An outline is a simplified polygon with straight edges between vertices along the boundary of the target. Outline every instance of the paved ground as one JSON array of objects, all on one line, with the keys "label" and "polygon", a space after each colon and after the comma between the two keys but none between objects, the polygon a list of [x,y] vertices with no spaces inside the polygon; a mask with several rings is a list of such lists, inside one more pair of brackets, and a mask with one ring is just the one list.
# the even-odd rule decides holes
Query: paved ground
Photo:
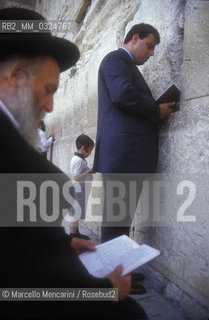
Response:
[{"label": "paved ground", "polygon": [[139,283],[144,285],[146,289],[146,294],[142,295],[131,295],[132,298],[136,299],[137,302],[139,302],[146,312],[149,320],[184,320],[188,319],[186,318],[176,309],[174,305],[172,305],[169,301],[164,298],[153,288],[151,282],[150,284],[148,280],[144,280],[144,281]]},{"label": "paved ground", "polygon": [[[168,300],[163,297],[156,291],[152,285],[153,284],[146,279],[142,282],[139,283],[143,285],[144,285],[146,289],[146,294],[140,295],[129,295],[138,302],[139,302],[146,312],[149,320],[188,320],[188,318],[184,317],[178,309]],[[99,243],[99,240],[97,236],[90,230],[86,227],[84,223],[80,222],[80,232],[89,236],[93,242],[98,243]]]}]

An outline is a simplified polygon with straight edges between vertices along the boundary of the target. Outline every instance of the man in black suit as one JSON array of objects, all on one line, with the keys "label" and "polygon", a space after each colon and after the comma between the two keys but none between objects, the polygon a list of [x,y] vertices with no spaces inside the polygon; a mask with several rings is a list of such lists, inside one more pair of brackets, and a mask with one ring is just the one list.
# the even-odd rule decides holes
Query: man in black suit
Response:
[{"label": "man in black suit", "polygon": [[[155,46],[160,42],[160,37],[158,31],[150,25],[142,23],[132,27],[125,37],[124,44],[121,48],[106,55],[102,61],[99,69],[98,84],[98,122],[95,152],[94,170],[104,174],[104,181],[110,181],[117,180],[122,182],[128,188],[128,182],[141,173],[154,173],[156,169],[158,158],[158,120],[167,118],[170,114],[173,103],[167,103],[158,105],[154,99],[142,75],[137,67],[139,65],[143,65],[154,53]],[[106,241],[116,236],[124,233],[128,235],[129,231],[130,220],[128,214],[133,215],[134,212],[125,212],[125,219],[117,225],[115,220],[111,228],[111,209],[105,208],[111,199],[105,201],[104,218],[102,232],[102,240]],[[139,196],[141,187],[138,185],[136,194]],[[130,200],[126,198],[126,204],[130,204]],[[119,218],[121,217],[120,211],[118,212]],[[105,214],[109,214],[108,218]]]},{"label": "man in black suit", "polygon": [[[156,169],[158,158],[158,120],[167,118],[171,112],[170,107],[175,103],[167,103],[158,105],[152,96],[149,88],[137,66],[142,65],[153,55],[155,47],[160,41],[160,37],[158,31],[150,25],[142,23],[133,26],[127,34],[122,47],[106,55],[102,61],[99,69],[98,82],[98,124],[95,151],[94,170],[103,174],[105,194],[103,213],[102,242],[109,240],[122,234],[129,234],[129,230],[136,208],[132,196],[134,193],[136,196],[135,203],[137,203],[141,191],[142,177],[136,174],[154,173]],[[115,200],[114,187],[111,195],[110,189],[113,185],[118,191],[120,204],[113,206]],[[131,190],[131,181],[135,183],[135,190]],[[140,292],[144,294],[144,288],[141,286]]]},{"label": "man in black suit", "polygon": [[[67,40],[54,37],[49,33],[9,33],[0,33],[1,50],[0,55],[0,120],[1,142],[0,173],[10,173],[6,176],[1,174],[1,206],[0,255],[1,259],[0,270],[0,288],[119,288],[119,302],[115,303],[111,302],[51,301],[47,302],[39,301],[0,301],[0,319],[7,319],[138,319],[146,319],[146,315],[136,302],[127,297],[130,289],[131,276],[122,277],[122,266],[119,266],[103,279],[96,278],[90,275],[77,257],[78,253],[88,250],[95,250],[95,246],[92,242],[76,238],[70,238],[61,227],[51,226],[44,221],[42,226],[41,221],[44,208],[42,202],[35,204],[35,212],[38,216],[38,220],[29,221],[29,228],[22,222],[18,221],[19,199],[16,194],[20,192],[17,186],[22,180],[35,179],[37,190],[41,182],[45,182],[44,173],[50,174],[50,179],[61,187],[69,181],[67,176],[55,166],[40,155],[33,147],[36,143],[37,127],[38,121],[43,118],[46,112],[51,112],[53,108],[53,96],[59,84],[59,74],[74,65],[79,57],[79,52],[76,46]],[[39,14],[29,10],[18,8],[0,9],[0,20],[41,20],[45,22],[44,18]],[[57,221],[61,223],[62,217]]]}]

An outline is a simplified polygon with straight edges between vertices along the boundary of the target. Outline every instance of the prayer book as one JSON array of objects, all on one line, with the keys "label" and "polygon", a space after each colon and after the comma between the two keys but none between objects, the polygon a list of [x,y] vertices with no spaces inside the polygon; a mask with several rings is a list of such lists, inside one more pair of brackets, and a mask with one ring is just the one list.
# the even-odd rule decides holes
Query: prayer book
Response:
[{"label": "prayer book", "polygon": [[173,83],[168,89],[164,91],[164,93],[160,95],[161,96],[157,98],[156,101],[158,104],[162,104],[168,102],[176,102],[176,104],[175,105],[170,108],[172,108],[172,112],[175,112],[180,110],[180,102],[179,104],[180,98],[180,91]]},{"label": "prayer book", "polygon": [[90,274],[96,277],[102,278],[111,272],[120,264],[124,267],[122,275],[126,275],[142,265],[148,262],[159,255],[160,251],[146,244],[140,245],[126,235],[123,235],[106,242],[96,246],[96,251],[91,251],[85,252],[79,255],[79,258],[86,268]]}]

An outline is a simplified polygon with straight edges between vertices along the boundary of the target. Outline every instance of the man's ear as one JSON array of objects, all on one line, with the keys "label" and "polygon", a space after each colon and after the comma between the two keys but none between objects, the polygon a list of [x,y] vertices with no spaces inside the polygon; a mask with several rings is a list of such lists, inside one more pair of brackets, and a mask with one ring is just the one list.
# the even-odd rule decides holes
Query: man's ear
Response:
[{"label": "man's ear", "polygon": [[11,86],[14,86],[12,87],[17,88],[19,84],[22,79],[27,77],[28,73],[27,74],[26,63],[22,61],[17,61],[13,63],[9,70],[8,75],[8,80]]},{"label": "man's ear", "polygon": [[135,33],[132,38],[132,43],[135,44],[136,44],[139,38],[139,35],[136,33]]},{"label": "man's ear", "polygon": [[81,149],[82,153],[83,151],[86,152],[86,146],[84,145],[82,145],[80,149]]}]

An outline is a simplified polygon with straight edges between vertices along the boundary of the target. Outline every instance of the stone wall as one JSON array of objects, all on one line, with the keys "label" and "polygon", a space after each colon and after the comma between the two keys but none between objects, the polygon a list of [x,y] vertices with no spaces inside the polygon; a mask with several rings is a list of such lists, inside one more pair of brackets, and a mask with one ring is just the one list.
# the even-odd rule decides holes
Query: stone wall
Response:
[{"label": "stone wall", "polygon": [[[156,47],[155,54],[141,69],[155,98],[173,81],[181,90],[181,103],[179,112],[172,114],[170,118],[162,123],[160,129],[160,154],[158,172],[165,172],[174,175],[180,174],[185,179],[185,174],[193,174],[194,179],[201,180],[202,175],[207,180],[209,149],[208,135],[209,79],[208,67],[209,63],[209,41],[208,37],[209,17],[209,1],[187,0],[94,0],[90,1],[80,0],[38,0],[36,4],[36,9],[50,20],[60,20],[71,21],[71,31],[59,35],[74,41],[80,49],[81,56],[76,66],[61,75],[60,86],[55,97],[55,104],[53,113],[46,116],[47,132],[55,131],[55,142],[53,152],[53,161],[69,175],[70,160],[75,149],[74,142],[77,136],[83,132],[89,135],[95,140],[96,134],[97,106],[97,75],[99,64],[106,53],[119,47],[122,43],[125,35],[132,25],[141,22],[150,23],[159,30],[161,37],[161,43]],[[132,235],[137,241],[150,243],[161,250],[161,256],[143,268],[143,272],[159,286],[164,295],[174,301],[191,319],[204,320],[209,319],[209,237],[207,196],[208,192],[207,186],[199,191],[203,197],[203,201],[191,207],[190,214],[202,217],[202,224],[194,225],[176,223],[170,227],[142,228],[139,217],[136,215],[132,228]],[[22,5],[25,1],[0,1],[0,5],[6,2]],[[98,224],[93,224],[94,231],[99,232]],[[91,164],[93,157],[87,160]],[[34,1],[27,1],[31,6]]]},{"label": "stone wall", "polygon": [[36,7],[36,0],[0,0],[0,8],[7,7],[20,7],[28,9],[33,9],[33,11]]},{"label": "stone wall", "polygon": [[[171,21],[170,27],[166,27],[163,31],[167,33],[165,43],[166,49],[163,55],[170,68],[172,78],[175,74],[174,70],[178,70],[176,76],[180,81],[181,95],[181,111],[173,115],[161,126],[160,154],[158,172],[167,172],[182,176],[182,180],[189,177],[192,181],[196,181],[197,198],[201,198],[200,202],[196,198],[188,213],[202,219],[199,224],[191,224],[179,223],[167,228],[140,228],[140,216],[135,219],[135,232],[134,237],[140,241],[148,242],[162,250],[162,254],[160,258],[153,261],[152,266],[174,283],[170,284],[160,283],[165,295],[170,297],[190,315],[192,319],[208,319],[209,295],[209,259],[208,246],[209,242],[208,227],[208,207],[207,186],[203,185],[203,181],[208,181],[208,131],[209,81],[208,65],[209,61],[208,53],[209,45],[208,29],[209,23],[209,1],[187,1],[183,10],[185,16],[176,21],[175,15],[180,7],[180,2],[176,1],[172,5],[173,10],[167,8],[168,16]],[[183,291],[200,302],[205,308],[195,304],[194,300],[184,295]],[[158,71],[164,77],[167,73],[167,68],[162,72],[158,66]],[[149,80],[153,80],[152,68],[150,73]],[[161,9],[154,11],[160,15]],[[180,36],[183,27],[184,37]],[[167,34],[170,28],[171,34]],[[160,64],[164,66],[162,59]]]}]

